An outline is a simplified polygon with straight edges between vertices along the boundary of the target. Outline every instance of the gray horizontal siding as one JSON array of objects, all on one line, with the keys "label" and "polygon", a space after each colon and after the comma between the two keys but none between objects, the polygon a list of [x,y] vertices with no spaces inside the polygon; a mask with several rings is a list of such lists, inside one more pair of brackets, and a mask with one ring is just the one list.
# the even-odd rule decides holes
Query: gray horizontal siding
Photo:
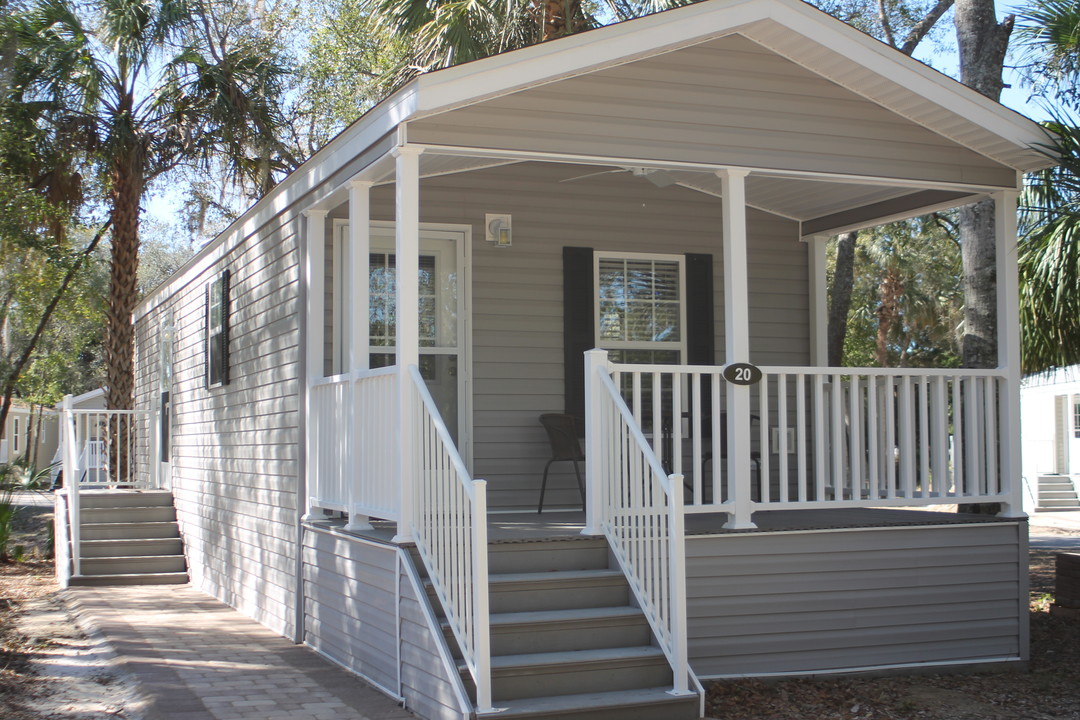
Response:
[{"label": "gray horizontal siding", "polygon": [[[194,584],[285,636],[294,635],[298,450],[297,376],[299,256],[293,224],[272,225],[238,243],[218,261],[138,320],[137,401],[147,407],[159,389],[158,334],[167,314],[172,314],[175,330],[173,361],[171,464],[175,503]],[[231,271],[230,354],[230,385],[209,389],[205,385],[205,287],[226,267]]]},{"label": "gray horizontal siding", "polygon": [[1015,181],[1014,171],[898,115],[736,34],[703,46],[641,60],[525,90],[408,124],[410,141],[446,145],[663,160],[951,182],[985,183],[1011,186]]},{"label": "gray horizontal siding", "polygon": [[[599,250],[677,254],[710,253],[714,258],[716,363],[723,363],[723,268],[720,199],[679,187],[658,188],[627,173],[608,174],[571,182],[559,182],[597,169],[561,164],[525,163],[424,180],[421,189],[422,222],[472,225],[472,268],[474,475],[488,480],[489,503],[494,510],[535,508],[542,470],[551,452],[537,417],[544,412],[562,412],[564,405],[562,275],[562,247],[583,246]],[[751,359],[758,364],[805,365],[809,357],[807,248],[799,241],[797,223],[758,211],[749,211]],[[551,507],[581,505],[568,464],[555,464],[547,502]],[[513,214],[514,240],[511,248],[494,248],[484,240],[484,214],[494,212]],[[376,187],[372,196],[372,217],[377,220],[393,220],[393,187]],[[342,206],[333,215],[343,215],[348,211]]]},{"label": "gray horizontal siding", "polygon": [[687,542],[688,621],[691,664],[700,676],[817,672],[912,663],[971,662],[1025,656],[1026,615],[1021,612],[1024,590],[1020,561],[1022,524],[984,525],[908,528],[871,528],[855,530],[690,537]]},{"label": "gray horizontal siding", "polygon": [[[361,541],[321,531],[310,531],[305,534],[304,552],[305,642],[335,661],[374,682],[386,690],[404,697],[407,707],[423,717],[435,720],[462,720],[463,714],[458,707],[453,679],[448,676],[440,654],[441,638],[434,635],[407,572],[399,567],[398,548]],[[400,684],[397,676],[400,655]]]}]

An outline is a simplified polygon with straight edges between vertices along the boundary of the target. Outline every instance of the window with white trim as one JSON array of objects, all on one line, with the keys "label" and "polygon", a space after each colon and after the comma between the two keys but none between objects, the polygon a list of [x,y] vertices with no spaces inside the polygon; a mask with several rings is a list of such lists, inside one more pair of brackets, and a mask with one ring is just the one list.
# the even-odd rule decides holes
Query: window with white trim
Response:
[{"label": "window with white trim", "polygon": [[686,355],[685,310],[685,260],[683,256],[634,253],[613,253],[595,252],[596,316],[596,346],[609,350],[611,361],[619,363],[650,364],[680,364]]},{"label": "window with white trim", "polygon": [[229,335],[230,271],[226,269],[221,272],[217,278],[208,284],[206,296],[206,377],[207,387],[227,385],[229,381],[229,364],[228,349]]}]

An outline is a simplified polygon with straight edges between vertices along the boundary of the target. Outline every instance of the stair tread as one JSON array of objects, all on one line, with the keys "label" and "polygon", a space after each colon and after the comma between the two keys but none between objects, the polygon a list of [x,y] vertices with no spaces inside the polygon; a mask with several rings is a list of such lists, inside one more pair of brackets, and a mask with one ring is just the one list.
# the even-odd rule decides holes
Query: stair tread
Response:
[{"label": "stair tread", "polygon": [[521,667],[554,666],[569,664],[616,661],[620,660],[665,659],[664,651],[654,646],[633,646],[626,647],[580,650],[495,656],[491,658],[493,670]]},{"label": "stair tread", "polygon": [[657,687],[632,690],[551,696],[500,701],[496,702],[499,707],[494,713],[477,713],[477,718],[502,718],[545,713],[554,713],[585,708],[596,710],[615,708],[628,705],[661,704],[688,702],[697,702],[697,694],[679,695],[671,695],[668,687]]},{"label": "stair tread", "polygon": [[632,606],[607,606],[601,607],[538,611],[496,613],[491,615],[491,625],[528,624],[550,622],[583,620],[599,620],[609,618],[621,618],[644,617],[640,609]]},{"label": "stair tread", "polygon": [[534,582],[543,582],[555,580],[569,580],[599,578],[607,579],[612,578],[623,578],[623,573],[616,569],[605,568],[601,569],[578,570],[491,574],[489,583]]}]

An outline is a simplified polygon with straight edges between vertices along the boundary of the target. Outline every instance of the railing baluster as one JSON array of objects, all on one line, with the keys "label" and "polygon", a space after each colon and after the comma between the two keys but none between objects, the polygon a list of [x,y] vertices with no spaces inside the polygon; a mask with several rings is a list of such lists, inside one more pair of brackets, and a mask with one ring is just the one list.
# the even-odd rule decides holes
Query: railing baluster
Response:
[{"label": "railing baluster", "polygon": [[867,456],[868,497],[872,499],[880,499],[879,485],[881,476],[880,471],[879,433],[880,423],[877,403],[880,384],[875,376],[867,376],[867,432],[866,436],[868,441]]},{"label": "railing baluster", "polygon": [[931,448],[932,459],[933,493],[935,497],[944,497],[948,490],[948,472],[947,468],[948,452],[948,411],[946,397],[946,389],[947,379],[943,377],[935,377],[933,386]]},{"label": "railing baluster", "polygon": [[979,428],[980,402],[978,385],[975,378],[967,378],[964,384],[964,410],[966,430],[966,447],[965,466],[970,479],[967,485],[970,495],[983,495],[983,478],[981,470],[979,439]]},{"label": "railing baluster", "polygon": [[711,388],[710,426],[712,436],[711,440],[712,458],[711,462],[712,478],[712,504],[722,504],[722,496],[723,480],[726,473],[726,467],[720,452],[723,440],[722,435],[725,431],[721,419],[721,388],[722,376],[714,371],[712,375]]},{"label": "railing baluster", "polygon": [[896,442],[896,411],[895,404],[897,388],[894,376],[888,374],[885,378],[886,436],[886,465],[887,499],[895,499],[897,495],[897,463],[899,459],[899,454]]},{"label": "railing baluster", "polygon": [[843,424],[844,398],[844,392],[841,375],[832,375],[831,386],[829,390],[832,423],[831,430],[832,457],[831,478],[830,484],[833,489],[833,500],[844,500],[843,486],[844,482],[844,456],[845,436]]},{"label": "railing baluster", "polygon": [[691,377],[692,388],[691,423],[692,452],[691,459],[692,485],[692,504],[699,505],[704,502],[702,478],[702,419],[703,403],[702,399],[701,376],[700,372],[692,372]]},{"label": "railing baluster", "polygon": [[1002,493],[1002,486],[998,469],[998,444],[996,440],[998,435],[997,424],[997,392],[994,378],[983,378],[985,407],[984,413],[985,421],[985,431],[983,437],[983,441],[986,454],[985,465],[986,484],[985,493],[989,495]]},{"label": "railing baluster", "polygon": [[771,427],[769,409],[769,378],[764,376],[758,386],[759,412],[759,454],[758,481],[760,497],[760,502],[770,503],[771,486],[770,459],[771,449],[768,434]]},{"label": "railing baluster", "polygon": [[815,419],[814,423],[815,449],[814,455],[815,461],[815,501],[825,501],[826,466],[827,460],[826,435],[827,427],[825,423],[826,412],[825,403],[825,375],[814,375],[814,405]]},{"label": "railing baluster", "polygon": [[919,471],[919,484],[920,488],[918,497],[930,497],[930,456],[928,407],[929,395],[929,379],[924,375],[919,381],[918,390],[919,397],[918,408],[919,416],[917,449],[920,462]]},{"label": "railing baluster", "polygon": [[911,377],[904,375],[901,381],[900,440],[900,463],[902,490],[901,497],[912,499],[916,466],[914,440],[914,414]]},{"label": "railing baluster", "polygon": [[958,498],[968,494],[965,474],[963,429],[964,423],[964,413],[962,397],[962,377],[956,375],[952,380],[953,385],[952,389],[953,409],[953,479],[954,493]]},{"label": "railing baluster", "polygon": [[779,477],[778,490],[780,502],[789,502],[789,461],[788,454],[790,450],[787,437],[788,423],[788,396],[787,374],[781,373],[776,376],[776,384],[778,432],[778,473]]},{"label": "railing baluster", "polygon": [[862,499],[862,485],[861,434],[862,428],[860,408],[861,398],[861,387],[858,375],[852,373],[850,377],[849,398],[849,413],[848,424],[849,446],[849,470],[848,477],[851,487],[851,499]]}]

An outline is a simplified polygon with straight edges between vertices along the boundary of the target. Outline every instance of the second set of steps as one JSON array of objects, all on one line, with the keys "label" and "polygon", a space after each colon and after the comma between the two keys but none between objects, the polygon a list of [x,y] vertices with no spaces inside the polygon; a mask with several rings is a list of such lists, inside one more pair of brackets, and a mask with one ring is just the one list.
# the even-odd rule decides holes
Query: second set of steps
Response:
[{"label": "second set of steps", "polygon": [[80,575],[71,577],[70,584],[87,586],[166,584],[182,584],[188,581],[187,568],[171,493],[167,491],[111,490],[90,490],[80,492],[80,528],[81,546]]},{"label": "second set of steps", "polygon": [[1047,511],[1080,509],[1080,499],[1070,476],[1066,475],[1044,475],[1038,477],[1037,511]]},{"label": "second set of steps", "polygon": [[[672,696],[672,670],[662,650],[654,644],[651,630],[643,613],[632,604],[631,593],[623,574],[611,564],[607,542],[600,537],[549,541],[492,543],[489,551],[493,706],[499,711],[484,717],[577,720],[690,720],[699,717],[699,702],[696,695]],[[459,669],[471,690],[471,678],[463,664]]]}]

